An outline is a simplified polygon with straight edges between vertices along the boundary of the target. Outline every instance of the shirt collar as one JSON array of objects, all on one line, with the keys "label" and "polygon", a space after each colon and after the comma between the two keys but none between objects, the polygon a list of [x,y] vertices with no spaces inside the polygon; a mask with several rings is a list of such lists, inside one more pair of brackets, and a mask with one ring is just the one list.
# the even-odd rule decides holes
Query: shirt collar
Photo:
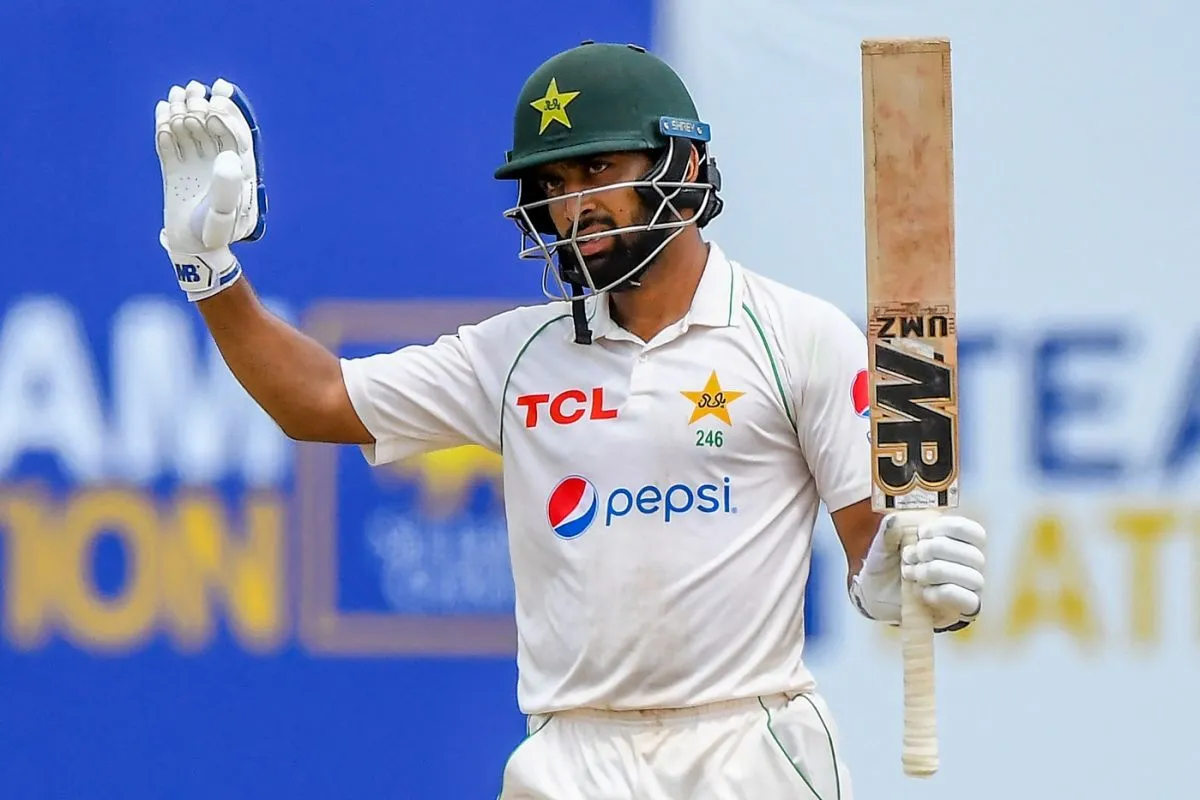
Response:
[{"label": "shirt collar", "polygon": [[715,327],[736,327],[740,317],[739,313],[742,302],[742,277],[736,265],[729,261],[715,242],[708,242],[709,252],[704,271],[694,296],[691,308],[686,317],[687,323]]},{"label": "shirt collar", "polygon": [[[694,295],[691,307],[683,321],[685,330],[692,325],[700,325],[710,327],[735,327],[739,324],[744,284],[740,269],[735,263],[729,261],[715,242],[708,242],[708,256],[702,276]],[[615,337],[621,338],[622,329],[612,320],[607,294],[588,299],[589,324],[595,338]]]}]

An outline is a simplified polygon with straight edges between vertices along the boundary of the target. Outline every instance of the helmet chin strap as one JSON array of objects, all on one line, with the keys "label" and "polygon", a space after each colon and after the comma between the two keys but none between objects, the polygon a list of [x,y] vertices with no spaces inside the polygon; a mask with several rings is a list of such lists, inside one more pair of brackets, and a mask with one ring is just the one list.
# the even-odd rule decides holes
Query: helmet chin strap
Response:
[{"label": "helmet chin strap", "polygon": [[[642,277],[656,261],[666,244],[685,229],[681,227],[671,230],[651,230],[638,232],[635,236],[635,243],[624,252],[628,254],[625,263],[597,273],[580,269],[577,256],[573,248],[560,248],[558,253],[560,274],[565,282],[570,286],[572,294],[572,313],[575,331],[575,342],[579,344],[592,344],[592,335],[588,323],[584,301],[584,288],[585,274],[591,277],[593,285],[606,285],[612,281],[603,279],[605,271],[623,275],[631,263],[640,265],[629,273],[623,280],[602,294],[623,292],[638,288]],[[604,297],[599,297],[597,302],[604,302]]]},{"label": "helmet chin strap", "polygon": [[572,304],[572,313],[575,335],[575,343],[589,346],[592,342],[592,333],[587,319],[582,287],[577,284],[571,283],[573,297]]},{"label": "helmet chin strap", "polygon": [[558,254],[560,275],[570,288],[572,296],[572,315],[574,327],[575,343],[585,345],[592,344],[593,339],[586,313],[584,288],[580,280],[582,273],[578,268],[574,252],[564,247]]}]

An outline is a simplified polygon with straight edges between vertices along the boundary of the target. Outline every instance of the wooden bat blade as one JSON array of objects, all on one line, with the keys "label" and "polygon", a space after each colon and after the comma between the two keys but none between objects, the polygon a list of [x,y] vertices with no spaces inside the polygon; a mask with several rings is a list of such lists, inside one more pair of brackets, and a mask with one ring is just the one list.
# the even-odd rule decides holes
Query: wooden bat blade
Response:
[{"label": "wooden bat blade", "polygon": [[866,40],[862,46],[869,365],[871,374],[870,411],[872,423],[873,503],[876,510],[956,507],[959,469],[953,182],[953,155],[949,41],[925,40]]},{"label": "wooden bat blade", "polygon": [[[950,45],[946,39],[864,40],[862,50],[867,280],[867,333],[869,352],[872,479],[872,506],[878,511],[897,512],[898,545],[915,545],[921,519],[932,511],[957,505],[959,477],[957,359],[953,193],[953,156]],[[934,632],[930,612],[912,581],[902,584],[901,630],[904,677],[904,728],[901,759],[906,774],[925,777],[937,772],[938,758],[934,671]]]}]

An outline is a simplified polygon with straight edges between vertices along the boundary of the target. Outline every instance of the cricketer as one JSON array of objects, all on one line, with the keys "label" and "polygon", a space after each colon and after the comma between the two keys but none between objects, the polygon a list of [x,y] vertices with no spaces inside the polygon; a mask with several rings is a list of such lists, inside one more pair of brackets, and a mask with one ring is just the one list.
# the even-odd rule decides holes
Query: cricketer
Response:
[{"label": "cricketer", "polygon": [[981,612],[986,532],[976,521],[945,512],[922,525],[916,546],[889,546],[889,516],[872,512],[869,425],[859,396],[868,358],[864,333],[832,303],[754,273],[701,233],[723,208],[710,131],[680,77],[663,61],[638,46],[587,42],[547,59],[528,79],[515,102],[512,143],[493,177],[516,184],[516,204],[504,213],[523,234],[519,257],[540,262],[547,302],[513,309],[426,344],[360,358],[338,358],[261,305],[230,246],[260,239],[267,211],[256,117],[242,92],[227,80],[173,86],[156,108],[156,145],[164,182],[163,244],[186,297],[195,303],[229,368],[253,399],[295,440],[358,445],[371,466],[468,443],[501,453],[517,626],[518,702],[529,726],[497,780],[500,800],[688,800],[801,797],[850,800],[853,788],[834,719],[804,661],[804,600],[815,520],[824,503],[846,554],[848,596],[864,616],[883,624],[898,623],[902,576],[920,584],[938,630],[960,629]]}]

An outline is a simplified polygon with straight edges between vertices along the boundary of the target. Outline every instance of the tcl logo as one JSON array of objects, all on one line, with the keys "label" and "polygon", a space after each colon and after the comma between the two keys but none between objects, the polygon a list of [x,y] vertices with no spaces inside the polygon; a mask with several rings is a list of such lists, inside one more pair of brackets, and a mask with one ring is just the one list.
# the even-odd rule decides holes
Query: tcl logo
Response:
[{"label": "tcl logo", "polygon": [[569,425],[586,417],[593,420],[615,419],[618,415],[617,408],[605,408],[604,390],[601,386],[590,390],[590,394],[580,389],[570,389],[553,396],[547,393],[519,395],[515,403],[525,410],[525,424],[527,428],[535,428],[543,418],[542,413],[544,409],[553,423],[560,425]]}]

